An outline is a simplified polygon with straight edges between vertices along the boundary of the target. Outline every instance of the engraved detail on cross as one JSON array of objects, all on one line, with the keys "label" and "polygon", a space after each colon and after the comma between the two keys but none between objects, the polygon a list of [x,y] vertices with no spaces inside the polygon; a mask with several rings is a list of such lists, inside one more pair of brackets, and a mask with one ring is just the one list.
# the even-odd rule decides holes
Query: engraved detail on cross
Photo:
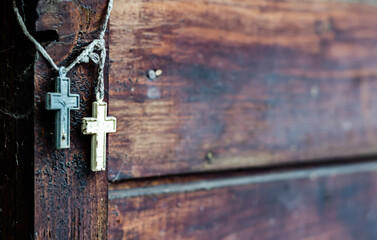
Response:
[{"label": "engraved detail on cross", "polygon": [[57,149],[64,149],[70,147],[70,110],[78,110],[79,106],[80,98],[78,94],[70,94],[70,79],[62,75],[56,78],[56,93],[48,92],[46,98],[46,110],[56,110],[55,127],[55,144]]},{"label": "engraved detail on cross", "polygon": [[83,118],[82,129],[83,134],[88,135],[92,135],[91,142],[91,171],[100,171],[106,169],[106,134],[116,132],[116,118],[111,116],[107,116],[107,103],[101,101],[99,102],[93,102],[92,106],[93,108],[92,113],[94,117],[87,117]]}]

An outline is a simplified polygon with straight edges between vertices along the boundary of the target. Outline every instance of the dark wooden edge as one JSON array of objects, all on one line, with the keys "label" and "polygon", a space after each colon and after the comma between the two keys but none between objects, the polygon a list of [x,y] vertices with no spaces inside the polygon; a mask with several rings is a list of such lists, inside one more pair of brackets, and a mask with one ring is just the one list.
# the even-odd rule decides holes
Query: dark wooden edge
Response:
[{"label": "dark wooden edge", "polygon": [[[33,123],[33,90],[35,49],[22,33],[13,13],[11,0],[5,0],[0,2],[0,16],[2,24],[0,30],[0,117],[0,239],[8,240],[17,239],[33,239],[34,212],[33,169],[34,140]],[[28,20],[26,23],[29,29],[34,32],[34,24],[37,17],[36,11],[36,7],[38,0],[31,0],[22,2],[23,16]]]}]

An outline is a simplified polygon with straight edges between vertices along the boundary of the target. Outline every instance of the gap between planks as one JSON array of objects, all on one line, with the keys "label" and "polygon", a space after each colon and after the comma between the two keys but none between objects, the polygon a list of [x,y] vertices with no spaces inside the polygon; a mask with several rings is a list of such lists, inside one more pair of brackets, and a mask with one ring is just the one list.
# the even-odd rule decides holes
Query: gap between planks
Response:
[{"label": "gap between planks", "polygon": [[281,173],[270,173],[253,176],[239,177],[234,177],[223,179],[209,180],[205,180],[187,183],[166,184],[142,188],[138,188],[119,190],[115,190],[109,191],[109,200],[153,195],[177,193],[198,191],[237,186],[260,183],[299,179],[316,179],[321,177],[352,174],[357,173],[363,173],[377,171],[377,162],[370,163],[352,164],[347,165],[326,167],[325,166],[302,170],[289,171]]}]

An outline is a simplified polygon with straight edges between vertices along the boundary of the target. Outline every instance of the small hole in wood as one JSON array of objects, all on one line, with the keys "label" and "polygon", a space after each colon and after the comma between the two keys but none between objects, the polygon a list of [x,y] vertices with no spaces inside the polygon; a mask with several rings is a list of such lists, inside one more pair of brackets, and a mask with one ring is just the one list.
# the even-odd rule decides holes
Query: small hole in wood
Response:
[{"label": "small hole in wood", "polygon": [[43,43],[47,43],[47,44],[51,42],[58,41],[59,41],[59,35],[57,31],[55,30],[48,30],[44,31],[39,31],[35,33],[35,37],[38,42]]}]

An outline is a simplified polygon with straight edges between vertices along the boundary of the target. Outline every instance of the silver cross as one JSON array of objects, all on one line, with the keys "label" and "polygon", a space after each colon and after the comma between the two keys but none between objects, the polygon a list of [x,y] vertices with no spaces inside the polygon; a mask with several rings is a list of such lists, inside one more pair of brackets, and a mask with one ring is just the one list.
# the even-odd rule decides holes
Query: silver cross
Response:
[{"label": "silver cross", "polygon": [[57,149],[62,149],[70,147],[70,110],[78,110],[79,106],[80,98],[78,94],[70,94],[70,79],[65,76],[64,69],[61,68],[60,72],[60,76],[56,78],[56,92],[52,93],[52,92],[47,93],[46,100],[46,110],[56,110],[55,127],[55,137],[56,139],[55,144]]}]

